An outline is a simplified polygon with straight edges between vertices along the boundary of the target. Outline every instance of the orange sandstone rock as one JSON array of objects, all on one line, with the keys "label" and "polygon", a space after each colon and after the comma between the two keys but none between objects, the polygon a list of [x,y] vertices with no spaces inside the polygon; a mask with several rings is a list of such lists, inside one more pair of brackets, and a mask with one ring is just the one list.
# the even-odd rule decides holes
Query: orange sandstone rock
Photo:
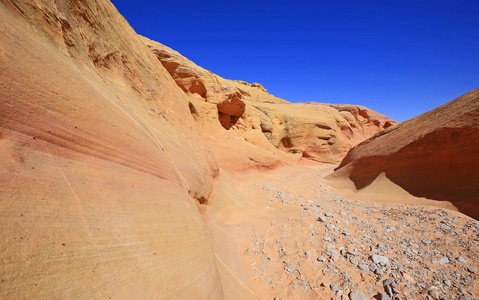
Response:
[{"label": "orange sandstone rock", "polygon": [[[226,250],[214,251],[207,228],[198,208],[207,211],[205,204],[211,197],[220,202],[234,183],[222,186],[214,197],[210,196],[221,165],[224,170],[239,171],[254,168],[273,168],[285,163],[296,163],[303,157],[328,162],[338,161],[354,144],[392,124],[392,120],[375,116],[373,112],[354,106],[335,107],[321,104],[291,104],[270,94],[259,84],[223,79],[199,67],[165,46],[138,36],[108,0],[62,1],[6,0],[0,3],[0,186],[0,212],[1,298],[87,298],[222,299],[227,290],[228,298],[235,299],[248,288],[229,267],[237,257],[227,257]],[[215,245],[229,246],[215,239]]]},{"label": "orange sandstone rock", "polygon": [[195,122],[188,108],[188,100],[164,68],[109,1],[12,1],[0,1],[0,207],[1,215],[0,248],[0,298],[84,298],[222,299],[223,291],[211,243],[196,203],[206,201],[211,191],[213,180],[219,171],[213,154],[198,133]]},{"label": "orange sandstone rock", "polygon": [[[384,175],[393,183],[414,196],[437,200],[449,201],[461,211],[475,218],[479,218],[479,88],[468,93],[446,104],[384,131],[361,143],[351,150],[341,163],[335,176],[347,177],[354,183],[355,189],[360,190],[369,186],[380,176]],[[382,194],[387,198],[387,194],[383,190]]]},{"label": "orange sandstone rock", "polygon": [[[273,96],[259,83],[250,84],[244,81],[226,80],[195,64],[176,51],[159,43],[143,37],[142,38],[165,67],[178,85],[191,98],[190,105],[204,137],[212,137],[215,141],[210,143],[221,165],[226,165],[234,169],[243,169],[249,166],[274,167],[280,163],[295,162],[302,157],[322,162],[338,163],[352,146],[384,129],[396,124],[396,122],[367,108],[353,105],[336,105],[313,103],[293,104]],[[225,143],[225,136],[233,139],[234,157],[230,157],[232,152]],[[251,143],[265,150],[259,155],[258,150],[238,150],[251,148]],[[215,128],[213,123],[220,123],[224,129],[237,133],[227,133],[219,127]],[[289,155],[282,154],[271,147],[268,143]],[[204,118],[217,120],[209,122]],[[206,127],[205,122],[212,126]],[[206,110],[202,114],[199,110]]]}]

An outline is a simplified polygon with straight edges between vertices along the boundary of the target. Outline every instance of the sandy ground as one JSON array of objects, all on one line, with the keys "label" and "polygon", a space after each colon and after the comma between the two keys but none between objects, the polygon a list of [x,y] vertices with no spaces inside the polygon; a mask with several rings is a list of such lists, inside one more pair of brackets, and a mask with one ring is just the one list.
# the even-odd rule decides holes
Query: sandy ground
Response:
[{"label": "sandy ground", "polygon": [[233,299],[461,299],[476,299],[479,295],[479,222],[455,211],[424,204],[435,204],[425,199],[414,199],[410,197],[401,197],[401,192],[394,194],[392,202],[378,196],[369,202],[364,199],[367,192],[360,195],[361,200],[354,200],[355,194],[347,193],[347,189],[336,190],[324,177],[335,168],[330,165],[306,163],[300,166],[289,166],[270,171],[254,171],[230,176],[223,172],[209,203],[202,211],[216,254],[226,298]]}]

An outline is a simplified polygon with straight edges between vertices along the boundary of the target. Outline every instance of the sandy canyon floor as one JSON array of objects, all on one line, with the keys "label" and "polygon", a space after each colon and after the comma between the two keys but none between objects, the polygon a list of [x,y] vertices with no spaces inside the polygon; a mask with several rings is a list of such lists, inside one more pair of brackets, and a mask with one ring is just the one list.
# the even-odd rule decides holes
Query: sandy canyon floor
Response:
[{"label": "sandy canyon floor", "polygon": [[213,193],[211,202],[202,210],[216,253],[218,267],[223,278],[223,288],[226,298],[285,299],[476,299],[479,295],[479,222],[458,212],[433,206],[414,203],[388,203],[388,199],[371,202],[354,199],[354,194],[341,193],[333,188],[324,176],[332,172],[334,167],[330,165],[309,164],[301,166],[291,166],[265,172],[256,171],[223,178]]}]

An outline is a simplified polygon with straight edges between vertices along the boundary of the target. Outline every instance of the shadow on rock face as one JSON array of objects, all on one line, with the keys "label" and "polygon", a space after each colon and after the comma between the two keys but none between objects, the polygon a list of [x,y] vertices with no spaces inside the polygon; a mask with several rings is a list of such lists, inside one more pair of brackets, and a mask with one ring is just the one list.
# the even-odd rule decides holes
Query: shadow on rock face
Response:
[{"label": "shadow on rock face", "polygon": [[245,103],[241,99],[241,93],[234,93],[229,95],[228,96],[228,100],[222,102],[217,104],[218,113],[218,117],[221,124],[225,129],[229,130],[232,126],[236,124],[236,123],[245,111]]},{"label": "shadow on rock face", "polygon": [[349,177],[354,183],[357,190],[368,187],[383,171],[387,178],[414,196],[437,200],[450,201],[462,212],[475,218],[479,218],[479,130],[475,128],[442,128],[425,135],[420,139],[408,144],[393,154],[387,157],[377,156],[364,157],[355,163]]}]

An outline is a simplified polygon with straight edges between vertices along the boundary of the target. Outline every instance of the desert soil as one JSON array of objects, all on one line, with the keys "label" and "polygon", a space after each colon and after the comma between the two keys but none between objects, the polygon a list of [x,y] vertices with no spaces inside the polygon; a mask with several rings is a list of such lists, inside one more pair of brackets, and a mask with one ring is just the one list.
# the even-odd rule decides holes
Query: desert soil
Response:
[{"label": "desert soil", "polygon": [[[246,214],[234,217],[239,225],[251,224],[243,228],[249,237],[242,245],[242,255],[247,266],[247,278],[242,285],[249,286],[243,296],[259,299],[476,299],[479,295],[479,222],[458,212],[426,205],[389,203],[384,199],[380,202],[374,202],[347,199],[335,190],[324,177],[334,169],[329,165],[310,165],[298,167],[285,167],[266,172],[252,172],[234,176],[239,183],[236,187],[249,193],[249,203],[255,207]],[[223,222],[223,230],[239,237],[238,232],[231,231],[233,221]],[[214,226],[222,226],[219,220]]]}]

